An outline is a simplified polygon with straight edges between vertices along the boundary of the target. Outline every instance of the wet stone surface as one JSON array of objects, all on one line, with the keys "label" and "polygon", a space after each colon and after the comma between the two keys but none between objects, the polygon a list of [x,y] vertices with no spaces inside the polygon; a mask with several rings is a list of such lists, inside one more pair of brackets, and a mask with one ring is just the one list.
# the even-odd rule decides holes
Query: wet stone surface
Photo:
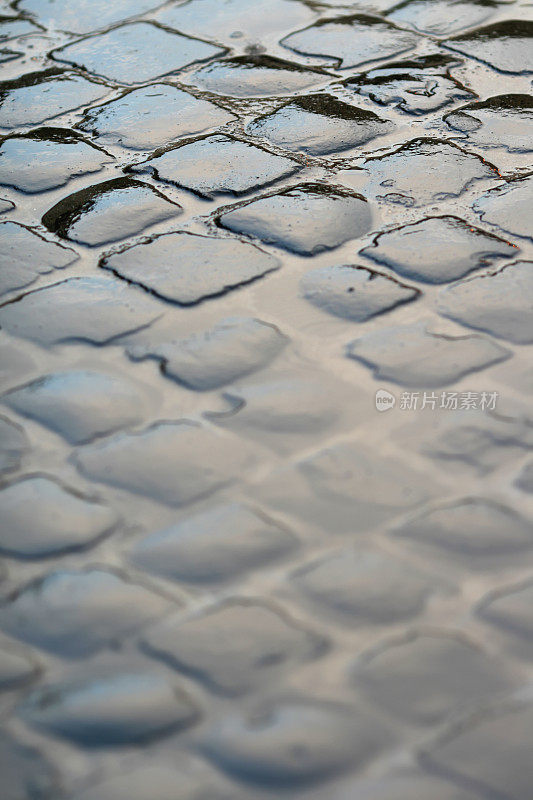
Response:
[{"label": "wet stone surface", "polygon": [[0,800],[343,800],[531,800],[533,536],[533,380],[532,15],[526,0],[119,0],[0,0]]}]

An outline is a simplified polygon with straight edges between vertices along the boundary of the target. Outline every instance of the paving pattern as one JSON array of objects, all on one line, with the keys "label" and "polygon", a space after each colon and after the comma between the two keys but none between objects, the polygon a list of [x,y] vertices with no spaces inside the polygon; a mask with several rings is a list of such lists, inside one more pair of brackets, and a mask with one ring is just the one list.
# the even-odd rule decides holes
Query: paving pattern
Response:
[{"label": "paving pattern", "polygon": [[533,323],[533,5],[525,0],[190,0],[160,4],[157,0],[0,0],[0,800],[530,800],[533,796],[533,414],[531,410]]}]

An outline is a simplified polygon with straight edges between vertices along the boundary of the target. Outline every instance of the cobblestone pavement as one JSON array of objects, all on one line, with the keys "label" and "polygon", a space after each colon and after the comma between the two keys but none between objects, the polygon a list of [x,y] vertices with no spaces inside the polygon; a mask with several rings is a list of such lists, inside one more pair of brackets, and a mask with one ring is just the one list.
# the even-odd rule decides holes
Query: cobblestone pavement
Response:
[{"label": "cobblestone pavement", "polygon": [[0,423],[0,744],[1,800],[530,800],[533,796],[533,435],[531,346],[533,342],[533,192],[533,4],[492,0],[330,0],[194,0],[157,5],[157,0],[1,0],[0,5],[0,369],[2,376]]}]

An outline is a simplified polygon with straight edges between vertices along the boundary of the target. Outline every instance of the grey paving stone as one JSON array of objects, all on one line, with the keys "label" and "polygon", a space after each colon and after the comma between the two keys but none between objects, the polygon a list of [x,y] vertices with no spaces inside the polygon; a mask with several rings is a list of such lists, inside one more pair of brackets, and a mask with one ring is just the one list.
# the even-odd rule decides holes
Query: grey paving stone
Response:
[{"label": "grey paving stone", "polygon": [[369,174],[366,190],[379,200],[411,207],[420,207],[440,202],[445,199],[459,196],[477,180],[499,177],[497,170],[478,156],[464,151],[454,144],[436,139],[420,138],[406,143],[388,155],[369,157],[364,165]]},{"label": "grey paving stone", "polygon": [[0,550],[6,555],[17,558],[35,559],[54,556],[88,547],[109,533],[117,526],[118,518],[115,512],[105,505],[88,498],[48,477],[28,476],[1,489],[0,524],[3,532]]},{"label": "grey paving stone", "polygon": [[519,553],[526,553],[533,545],[533,529],[529,520],[507,506],[485,498],[465,498],[415,515],[393,531],[395,536],[421,546],[448,554],[469,567],[482,568],[501,563]]},{"label": "grey paving stone", "polygon": [[147,743],[189,726],[198,720],[199,712],[193,701],[181,688],[157,673],[133,671],[109,672],[98,675],[94,673],[90,678],[70,680],[45,685],[31,693],[19,708],[19,715],[28,725],[50,735],[68,740],[82,747],[99,748]]},{"label": "grey paving stone", "polygon": [[357,265],[341,265],[319,268],[306,273],[300,282],[300,289],[303,296],[317,307],[335,316],[357,322],[364,322],[375,316],[417,299],[420,294],[419,290],[404,284],[384,274]]},{"label": "grey paving stone", "polygon": [[85,476],[102,483],[106,483],[172,506],[180,506],[205,497],[235,481],[238,475],[253,465],[255,459],[251,450],[237,440],[220,436],[195,422],[181,420],[176,422],[162,422],[156,423],[138,432],[117,434],[101,443],[86,446],[74,453],[74,462]]},{"label": "grey paving stone", "polygon": [[516,256],[517,247],[496,236],[489,234],[454,216],[431,217],[377,235],[371,246],[361,250],[360,254],[388,267],[404,277],[428,283],[445,283],[463,277],[474,270],[493,265],[495,261]]},{"label": "grey paving stone", "polygon": [[[19,137],[8,137],[0,146],[0,185],[11,186],[26,193],[37,193],[64,186],[71,178],[101,170],[103,166],[112,163],[113,158],[106,153],[90,145],[66,129],[46,128],[34,132],[30,135]],[[39,169],[34,168],[39,164]]]},{"label": "grey paving stone", "polygon": [[446,45],[452,49],[481,61],[504,73],[526,74],[533,72],[533,61],[531,43],[533,36],[533,21],[523,19],[507,19],[472,31],[446,41]]},{"label": "grey paving stone", "polygon": [[269,244],[273,244],[299,254],[310,256],[322,251],[336,248],[345,242],[363,235],[370,229],[372,218],[371,207],[363,197],[339,186],[305,183],[284,190],[276,194],[264,196],[238,208],[224,212],[218,219],[220,225],[236,233],[256,237]]},{"label": "grey paving stone", "polygon": [[220,194],[240,195],[290,176],[300,169],[300,165],[290,159],[273,154],[263,149],[225,135],[213,135],[175,148],[147,161],[130,168],[132,172],[153,174],[160,181],[189,189],[203,197],[210,198]]},{"label": "grey paving stone", "polygon": [[490,97],[487,101],[476,101],[449,112],[444,118],[450,128],[464,134],[464,138],[475,147],[487,148],[504,147],[511,152],[531,152],[533,148],[533,98],[525,94],[508,94]]},{"label": "grey paving stone", "polygon": [[62,795],[56,770],[35,747],[17,742],[7,731],[0,733],[0,766],[2,777],[2,784],[3,800],[21,800],[21,798],[34,797],[40,800],[53,800]]},{"label": "grey paving stone", "polygon": [[283,611],[265,602],[247,599],[230,599],[221,604],[185,618],[181,616],[168,617],[160,624],[152,627],[143,638],[148,652],[207,685],[213,691],[232,696],[244,695],[266,683],[273,683],[289,668],[319,656],[325,648],[326,640],[313,630],[296,621]]},{"label": "grey paving stone", "polygon": [[247,0],[229,0],[222,5],[216,0],[195,0],[186,4],[167,6],[155,16],[156,20],[162,24],[186,34],[222,43],[228,46],[246,43],[254,44],[264,40],[279,39],[283,34],[312,20],[314,15],[305,5],[284,0],[260,0],[251,6]]},{"label": "grey paving stone", "polygon": [[333,800],[480,800],[479,794],[468,789],[458,786],[449,780],[449,776],[437,776],[426,774],[415,769],[397,769],[384,777],[374,779],[350,781],[346,787],[331,795]]},{"label": "grey paving stone", "polygon": [[80,40],[53,51],[52,55],[55,60],[68,63],[92,73],[126,85],[140,84],[171,73],[193,63],[206,60],[223,53],[221,49],[196,39],[185,37],[177,33],[172,33],[148,22],[138,22],[124,25],[102,34]]},{"label": "grey paving stone", "polygon": [[203,748],[216,765],[225,772],[247,782],[283,791],[316,785],[349,771],[364,767],[389,747],[393,738],[388,729],[365,709],[349,704],[329,703],[314,699],[288,697],[260,704],[244,715],[229,714],[206,739]]},{"label": "grey paving stone", "polygon": [[495,13],[497,6],[480,0],[435,0],[408,0],[400,3],[387,13],[387,18],[400,25],[405,25],[413,28],[421,33],[442,37],[476,26],[488,20]]},{"label": "grey paving stone", "polygon": [[262,54],[250,54],[213,62],[183,77],[183,83],[198,87],[214,94],[240,98],[268,97],[285,96],[326,83],[333,77],[327,73],[306,68],[292,62]]},{"label": "grey paving stone", "polygon": [[281,353],[289,341],[275,326],[257,319],[247,318],[228,318],[217,323],[213,328],[186,338],[168,341],[131,345],[126,349],[131,359],[136,360],[151,358],[157,360],[164,374],[191,389],[198,391],[209,391],[223,386],[267,366]]},{"label": "grey paving stone", "polygon": [[0,325],[12,334],[34,341],[43,346],[72,341],[83,340],[99,344],[103,344],[121,335],[141,329],[162,316],[163,310],[157,302],[110,276],[104,276],[72,278],[23,295],[20,300],[0,306]]},{"label": "grey paving stone", "polygon": [[366,143],[376,137],[390,132],[394,127],[392,123],[382,119],[372,112],[349,104],[326,93],[306,95],[295,99],[273,112],[258,118],[247,126],[247,132],[253,135],[266,138],[276,146],[313,155],[324,155],[338,153]]},{"label": "grey paving stone", "polygon": [[8,213],[8,212],[13,210],[15,208],[15,204],[10,201],[0,198],[0,214]]},{"label": "grey paving stone", "polygon": [[30,445],[24,429],[7,418],[0,416],[0,474],[18,470],[20,467],[24,456],[30,449]]},{"label": "grey paving stone", "polygon": [[291,581],[304,596],[310,600],[327,615],[346,625],[355,627],[365,625],[385,625],[410,619],[419,614],[432,594],[440,588],[432,576],[425,575],[403,562],[378,551],[367,548],[353,548],[336,551],[299,568],[293,573]]},{"label": "grey paving stone", "polygon": [[171,608],[166,599],[133,582],[121,573],[107,569],[53,571],[18,591],[0,606],[0,628],[13,637],[52,653],[55,657],[83,659],[106,647],[117,646],[123,638],[136,632],[148,623],[156,620]]},{"label": "grey paving stone", "polygon": [[480,601],[477,607],[477,614],[485,621],[495,626],[510,635],[520,637],[530,644],[533,633],[533,580],[527,580],[519,584],[509,587],[505,587],[491,592]]},{"label": "grey paving stone", "polygon": [[105,104],[86,111],[83,121],[77,127],[96,136],[104,143],[119,144],[132,150],[153,150],[164,146],[181,137],[190,136],[225,124],[235,119],[233,114],[205,100],[197,98],[171,85],[161,83],[157,83],[128,92],[121,97]]},{"label": "grey paving stone", "polygon": [[38,33],[40,29],[33,25],[29,20],[21,18],[4,18],[0,17],[0,41],[2,42],[32,34],[33,33]]},{"label": "grey paving stone", "polygon": [[43,224],[52,232],[63,238],[90,246],[98,246],[118,241],[139,233],[149,227],[181,215],[183,211],[181,206],[167,198],[148,184],[128,177],[122,177],[88,187],[64,198],[46,212],[42,219]]},{"label": "grey paving stone", "polygon": [[440,313],[468,327],[487,332],[497,337],[519,344],[533,343],[533,262],[518,261],[498,271],[467,280],[449,287],[440,294],[438,301],[438,308]]},{"label": "grey paving stone", "polygon": [[533,463],[528,463],[521,472],[517,479],[516,478],[515,485],[521,490],[529,493],[533,493]]},{"label": "grey paving stone", "polygon": [[111,4],[103,0],[73,0],[24,0],[19,5],[19,9],[32,15],[41,23],[48,28],[64,30],[74,33],[82,34],[101,29],[146,12],[159,5],[158,0],[116,0]]},{"label": "grey paving stone", "polygon": [[396,55],[414,48],[419,40],[416,35],[400,29],[378,17],[360,14],[354,14],[335,18],[323,19],[307,28],[289,35],[282,40],[283,45],[299,54],[326,57],[334,60],[339,68],[344,69],[361,66],[366,63]]},{"label": "grey paving stone", "polygon": [[280,261],[254,246],[236,239],[201,235],[182,231],[154,236],[150,241],[131,246],[103,258],[100,265],[130,283],[135,283],[162,298],[183,305],[193,305],[209,298],[220,296],[260,278],[280,267]]},{"label": "grey paving stone", "polygon": [[23,288],[32,284],[43,274],[48,274],[57,269],[63,269],[73,264],[79,257],[75,251],[44,238],[40,232],[14,222],[9,221],[0,223],[1,254],[0,259],[0,294]]},{"label": "grey paving stone", "polygon": [[68,371],[50,374],[1,396],[0,401],[20,414],[34,419],[64,437],[72,444],[80,444],[141,422],[146,411],[146,403],[137,385],[128,379],[103,373],[87,371]]},{"label": "grey paving stone", "polygon": [[10,131],[22,126],[35,125],[57,117],[66,112],[75,110],[98,101],[105,97],[110,91],[109,87],[58,68],[53,68],[31,73],[0,84],[0,129]]},{"label": "grey paving stone", "polygon": [[489,191],[474,203],[474,209],[480,216],[483,221],[505,232],[526,238],[533,239],[529,209],[533,200],[533,174],[522,178],[505,183]]},{"label": "grey paving stone", "polygon": [[411,325],[388,327],[362,336],[348,345],[347,355],[372,369],[375,378],[394,382],[404,386],[427,389],[439,388],[453,383],[464,376],[500,362],[510,357],[511,353],[488,338],[477,334],[455,337],[429,332],[423,322]]},{"label": "grey paving stone", "polygon": [[497,694],[512,690],[514,682],[505,672],[500,663],[486,654],[478,645],[459,635],[447,632],[433,633],[410,633],[401,638],[385,641],[362,655],[355,667],[354,676],[355,685],[371,698],[374,703],[412,725],[435,725],[471,706],[475,706],[482,701],[492,700]]},{"label": "grey paving stone", "polygon": [[533,716],[533,709],[530,698],[509,701],[479,714],[474,714],[468,719],[442,736],[433,746],[425,747],[422,759],[432,767],[445,772],[460,783],[466,783],[482,795],[505,798],[509,800],[527,800],[533,780],[533,769],[530,756],[529,737]]},{"label": "grey paving stone", "polygon": [[25,685],[31,682],[38,676],[40,669],[38,664],[24,651],[10,647],[9,649],[3,647],[0,650],[0,692],[9,691],[20,688]]},{"label": "grey paving stone", "polygon": [[386,64],[356,75],[342,82],[348,89],[369,98],[379,105],[392,106],[403,112],[417,116],[433,112],[456,101],[470,99],[473,95],[456,80],[451,78],[448,71],[449,67],[459,62],[455,58],[439,54],[431,54]]},{"label": "grey paving stone", "polygon": [[298,540],[294,534],[261,511],[242,504],[233,503],[217,506],[193,515],[168,528],[153,533],[137,542],[131,551],[129,558],[134,565],[141,569],[171,580],[194,584],[217,583],[232,580],[248,572],[281,560],[298,547]]}]

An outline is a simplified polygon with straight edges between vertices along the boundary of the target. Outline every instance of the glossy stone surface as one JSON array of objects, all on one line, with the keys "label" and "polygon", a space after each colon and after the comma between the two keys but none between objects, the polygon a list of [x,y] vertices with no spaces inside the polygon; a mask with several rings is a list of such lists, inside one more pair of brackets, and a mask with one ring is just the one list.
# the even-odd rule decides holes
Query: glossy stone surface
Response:
[{"label": "glossy stone surface", "polygon": [[193,305],[207,298],[218,296],[255,280],[280,267],[277,259],[253,246],[235,239],[211,237],[180,231],[155,237],[146,243],[135,245],[105,258],[100,265],[107,269],[112,270],[116,275],[131,283],[136,283],[162,298],[183,305]]},{"label": "glossy stone surface", "polygon": [[473,102],[461,107],[446,115],[445,121],[452,130],[461,132],[467,141],[478,147],[487,148],[503,147],[512,152],[530,152],[533,148],[531,141],[533,133],[533,98],[525,94],[506,94],[492,97],[483,102]]},{"label": "glossy stone surface", "polygon": [[158,5],[157,0],[116,0],[111,4],[101,0],[74,0],[58,0],[24,0],[19,6],[20,9],[34,16],[42,24],[47,27],[60,29],[79,34],[88,33],[117,23],[146,12]]},{"label": "glossy stone surface", "polygon": [[232,114],[217,106],[166,84],[161,83],[134,90],[110,102],[87,111],[82,122],[78,127],[82,130],[97,136],[101,142],[119,144],[134,150],[151,150],[165,145],[178,138],[193,135],[226,124],[235,118]]},{"label": "glossy stone surface", "polygon": [[370,228],[372,215],[369,204],[362,196],[354,194],[340,187],[324,187],[317,184],[303,184],[279,193],[263,197],[248,204],[222,214],[219,220],[221,226],[234,232],[258,238],[263,241],[303,255],[309,255],[335,248],[347,241],[363,234]]},{"label": "glossy stone surface", "polygon": [[505,73],[533,73],[533,59],[531,51],[531,44],[533,37],[533,22],[529,20],[512,19],[486,26],[447,41],[447,46],[459,52],[473,57]]},{"label": "glossy stone surface", "polygon": [[518,236],[533,239],[531,231],[528,209],[533,198],[533,176],[528,176],[498,186],[488,192],[477,200],[473,209],[478,212],[482,220],[500,230]]},{"label": "glossy stone surface", "polygon": [[61,270],[73,264],[78,258],[76,252],[44,238],[40,233],[17,223],[9,221],[0,224],[0,240],[1,244],[0,267],[0,295],[33,284],[41,275],[50,273],[57,269]]}]

